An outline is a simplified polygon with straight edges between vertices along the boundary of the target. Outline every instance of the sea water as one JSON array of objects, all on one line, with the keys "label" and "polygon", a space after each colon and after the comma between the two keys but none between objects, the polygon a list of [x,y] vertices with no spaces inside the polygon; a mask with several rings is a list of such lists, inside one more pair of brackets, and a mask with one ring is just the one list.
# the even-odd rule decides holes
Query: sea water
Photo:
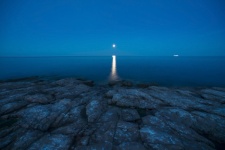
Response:
[{"label": "sea water", "polygon": [[0,80],[20,78],[35,76],[42,76],[73,77],[93,80],[98,83],[105,83],[111,80],[129,80],[135,82],[153,83],[164,86],[218,86],[225,87],[225,57],[186,57],[182,56],[176,57],[171,56],[167,57],[127,56],[115,56],[93,57],[95,56],[87,57],[81,57],[75,56],[77,57],[0,57]]}]

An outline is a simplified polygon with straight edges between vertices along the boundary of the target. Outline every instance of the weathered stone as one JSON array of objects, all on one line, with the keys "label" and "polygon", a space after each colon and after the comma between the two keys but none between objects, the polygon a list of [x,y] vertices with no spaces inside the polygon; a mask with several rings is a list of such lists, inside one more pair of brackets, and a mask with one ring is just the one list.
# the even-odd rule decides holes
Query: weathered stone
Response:
[{"label": "weathered stone", "polygon": [[43,104],[48,103],[52,100],[48,98],[43,94],[36,94],[34,95],[27,95],[25,98],[26,101],[34,103],[42,103]]},{"label": "weathered stone", "polygon": [[225,88],[219,87],[213,87],[212,89],[219,91],[225,92]]},{"label": "weathered stone", "polygon": [[160,100],[156,99],[149,95],[139,90],[135,89],[122,89],[117,92],[119,93],[114,94],[112,99],[112,103],[114,103],[119,106],[133,107],[140,108],[146,108],[150,109],[157,108],[162,102]]},{"label": "weathered stone", "polygon": [[7,136],[11,134],[9,133],[12,133],[16,131],[17,129],[18,131],[19,126],[15,125],[16,126],[6,127],[4,126],[6,125],[2,125],[2,120],[0,121],[1,125],[0,123],[1,128],[0,133],[0,139],[2,139]]},{"label": "weathered stone", "polygon": [[112,98],[114,94],[116,94],[117,91],[113,90],[109,90],[105,95],[106,98]]},{"label": "weathered stone", "polygon": [[46,131],[55,120],[58,116],[60,114],[68,109],[70,104],[70,100],[66,99],[64,99],[52,105],[43,105],[45,106],[40,105],[25,109],[17,114],[21,116],[20,124],[22,127],[27,128],[40,129],[38,130]]},{"label": "weathered stone", "polygon": [[22,93],[16,93],[18,94],[13,94],[4,98],[0,100],[0,107],[6,104],[19,101],[23,100],[25,94],[24,93],[20,94]]},{"label": "weathered stone", "polygon": [[80,141],[80,144],[84,146],[88,145],[89,139],[91,137],[87,136],[84,136],[86,137],[82,137]]},{"label": "weathered stone", "polygon": [[190,113],[184,110],[177,108],[164,108],[166,109],[162,109],[157,112],[156,113],[155,115],[160,118],[164,118],[172,121],[175,122],[183,124],[187,126],[191,126],[192,124],[196,122],[196,118]]},{"label": "weathered stone", "polygon": [[116,123],[114,122],[108,122],[104,123],[100,124],[100,125],[97,129],[90,137],[90,144],[93,143],[91,144],[98,143],[112,143],[113,141],[113,139],[116,127]]},{"label": "weathered stone", "polygon": [[19,114],[22,118],[21,117],[20,124],[21,126],[26,128],[30,128],[42,130],[47,130],[52,122],[55,118],[56,117],[49,119],[50,114],[51,116],[51,111],[49,107],[47,106],[33,106],[35,107],[28,108],[19,113]]},{"label": "weathered stone", "polygon": [[138,126],[137,124],[128,122],[120,121],[117,123],[117,127],[114,138],[114,142],[117,144],[120,144],[124,142],[133,142],[138,141],[140,140],[140,136]]},{"label": "weathered stone", "polygon": [[[17,129],[16,131],[12,132],[6,136],[0,139],[1,140],[0,145],[0,149],[10,149],[10,144],[17,138],[23,136],[23,135],[25,131],[23,130]],[[8,147],[8,148],[5,147],[9,146]]]},{"label": "weathered stone", "polygon": [[63,87],[65,88],[63,90],[58,92],[57,94],[56,92],[56,97],[57,99],[68,98],[74,98],[80,95],[81,93],[86,92],[91,88],[87,86],[82,84],[80,84],[72,88]]},{"label": "weathered stone", "polygon": [[159,99],[164,102],[164,104],[170,105],[174,107],[179,107],[183,109],[195,109],[207,111],[210,107],[210,105],[206,105],[204,104],[204,100],[197,97],[196,97],[189,95],[189,96],[182,94],[179,93],[181,92],[177,92],[171,89],[166,88],[162,87],[149,87],[149,89],[148,93],[153,96]]},{"label": "weathered stone", "polygon": [[182,95],[191,96],[199,96],[197,94],[189,90],[185,89],[175,89],[175,93],[176,92]]},{"label": "weathered stone", "polygon": [[87,124],[87,122],[85,120],[81,119],[77,119],[77,121],[71,124],[64,126],[58,128],[51,133],[57,134],[61,134],[74,136],[78,134],[82,129],[84,129]]},{"label": "weathered stone", "polygon": [[74,123],[81,119],[86,119],[84,115],[85,115],[85,106],[81,105],[81,106],[74,107],[69,110],[71,111],[67,111],[69,112],[59,114],[59,115],[52,124],[51,126],[57,128],[55,127],[59,127],[69,124]]},{"label": "weathered stone", "polygon": [[141,137],[143,141],[148,147],[156,149],[160,149],[158,147],[159,144],[160,146],[160,148],[167,149],[167,147],[172,147],[176,149],[182,149],[183,145],[182,146],[182,141],[172,134],[169,134],[158,129],[159,128],[149,126],[145,126],[140,129],[140,131]]},{"label": "weathered stone", "polygon": [[86,107],[86,113],[88,117],[88,122],[93,122],[97,120],[100,116],[102,113],[104,108],[102,104],[99,100],[92,100]]},{"label": "weathered stone", "polygon": [[159,128],[165,130],[163,131],[168,131],[170,129],[168,125],[167,126],[166,122],[159,118],[154,116],[149,115],[142,118],[143,125],[152,126],[157,126]]},{"label": "weathered stone", "polygon": [[85,80],[87,81],[83,81],[82,83],[88,86],[94,86],[94,81],[90,80]]},{"label": "weathered stone", "polygon": [[88,146],[79,146],[74,148],[74,150],[112,150],[113,148],[112,143],[101,143],[99,144],[95,144]]},{"label": "weathered stone", "polygon": [[206,99],[211,100],[217,101],[221,103],[225,104],[225,92],[223,91],[216,90],[212,89],[203,89],[205,90],[201,90],[201,96]]},{"label": "weathered stone", "polygon": [[222,107],[215,108],[211,110],[212,113],[225,117],[225,105],[222,105]]},{"label": "weathered stone", "polygon": [[[178,109],[179,110],[173,109],[167,109],[168,115],[169,116],[165,116],[164,111],[162,114],[161,111],[158,113],[157,114],[158,117],[152,116],[147,116],[142,118],[143,122],[144,125],[147,126],[153,127],[158,131],[164,132],[167,134],[171,135],[182,141],[182,146],[183,148],[187,146],[188,146],[188,144],[192,143],[192,148],[197,149],[212,149],[214,148],[214,144],[208,140],[197,133],[190,127],[194,120],[195,119],[191,120],[189,117],[193,118],[194,117],[189,114],[186,113],[188,112],[183,112]],[[191,122],[191,123],[184,123],[184,119],[186,119]],[[158,145],[158,148],[165,144],[161,144],[161,146]]]},{"label": "weathered stone", "polygon": [[115,107],[113,107],[109,108],[104,114],[103,113],[99,120],[99,122],[115,122],[115,124],[118,120],[121,113],[121,110],[119,108]]},{"label": "weathered stone", "polygon": [[62,79],[52,82],[53,85],[68,86],[75,86],[81,83],[81,81],[80,81],[75,78],[64,78],[66,79]]},{"label": "weathered stone", "polygon": [[138,113],[135,109],[122,109],[121,114],[123,120],[126,121],[134,121],[140,119],[140,117]]},{"label": "weathered stone", "polygon": [[134,84],[130,81],[121,81],[121,86],[128,87],[132,87],[133,85]]},{"label": "weathered stone", "polygon": [[142,143],[134,142],[125,142],[123,143],[118,146],[119,150],[146,150],[146,149]]},{"label": "weathered stone", "polygon": [[209,149],[219,149],[224,147],[225,139],[225,110],[224,104],[225,92],[224,88],[212,87],[214,88],[170,88],[155,86],[149,86],[141,89],[135,88],[125,88],[130,84],[122,86],[123,82],[118,81],[114,87],[104,86],[92,86],[92,81],[79,80],[72,78],[68,78],[52,82],[49,80],[36,80],[20,82],[0,83],[0,123],[1,127],[0,136],[0,149],[116,149],[191,149],[198,149],[202,150]]},{"label": "weathered stone", "polygon": [[13,144],[12,143],[11,149],[14,150],[21,149],[25,149],[27,148],[43,135],[43,133],[39,131],[35,130],[29,130],[21,136],[17,138]]},{"label": "weathered stone", "polygon": [[203,112],[195,111],[193,112],[192,112],[196,119],[196,122],[191,125],[191,127],[200,133],[204,135],[208,135],[208,138],[218,142],[219,143],[225,143],[225,118],[220,116]]},{"label": "weathered stone", "polygon": [[39,140],[33,144],[27,149],[31,150],[44,149],[51,150],[64,150],[69,149],[70,145],[72,142],[72,138],[68,136],[59,134],[53,134],[51,135],[49,134],[43,137]]},{"label": "weathered stone", "polygon": [[81,95],[82,93],[87,92],[89,91],[90,87],[83,84],[75,84],[72,86],[70,86],[70,84],[67,86],[58,86],[50,88],[45,89],[44,92],[46,92],[55,97],[55,99],[60,99],[67,98],[72,99],[77,97]]},{"label": "weathered stone", "polygon": [[9,82],[1,83],[0,85],[0,89],[11,90],[19,89],[33,86],[36,85],[32,82],[24,82],[20,81],[18,82]]},{"label": "weathered stone", "polygon": [[17,101],[9,103],[8,103],[4,105],[0,106],[0,115],[11,113],[11,112],[16,111],[22,108],[28,104],[27,102],[23,101]]},{"label": "weathered stone", "polygon": [[225,98],[225,92],[224,91],[220,91],[212,89],[205,89],[200,91],[203,93],[205,93],[209,94],[223,98]]},{"label": "weathered stone", "polygon": [[110,108],[109,110],[100,117],[98,123],[93,124],[93,123],[88,126],[85,130],[83,134],[83,135],[90,136],[89,144],[104,143],[112,143],[113,141],[114,135],[116,130],[117,124],[119,117],[120,110],[116,108]]}]

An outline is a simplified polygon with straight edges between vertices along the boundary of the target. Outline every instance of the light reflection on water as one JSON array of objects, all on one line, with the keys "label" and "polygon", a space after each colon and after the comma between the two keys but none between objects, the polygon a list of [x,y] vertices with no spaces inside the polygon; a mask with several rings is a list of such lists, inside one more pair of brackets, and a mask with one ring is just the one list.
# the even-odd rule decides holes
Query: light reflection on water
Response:
[{"label": "light reflection on water", "polygon": [[110,81],[115,81],[119,80],[119,76],[117,74],[116,61],[116,55],[112,55],[112,64],[110,77]]},{"label": "light reflection on water", "polygon": [[158,83],[159,85],[166,86],[225,86],[225,66],[224,68],[225,61],[225,57],[181,57],[183,56],[175,57],[174,56],[168,57],[152,57],[126,56],[110,55],[112,56],[100,57],[93,56],[87,57],[17,57],[0,57],[0,80],[22,78],[33,76],[44,76],[71,77],[89,79],[99,83],[106,83],[110,81],[128,80],[136,82]]}]

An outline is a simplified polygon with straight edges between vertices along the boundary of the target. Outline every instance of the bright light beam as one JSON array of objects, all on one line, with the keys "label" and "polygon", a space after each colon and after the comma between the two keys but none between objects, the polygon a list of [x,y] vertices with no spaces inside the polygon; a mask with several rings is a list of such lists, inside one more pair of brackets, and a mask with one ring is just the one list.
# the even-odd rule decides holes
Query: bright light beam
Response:
[{"label": "bright light beam", "polygon": [[112,55],[112,65],[110,79],[112,81],[117,81],[118,79],[116,67],[116,55]]}]

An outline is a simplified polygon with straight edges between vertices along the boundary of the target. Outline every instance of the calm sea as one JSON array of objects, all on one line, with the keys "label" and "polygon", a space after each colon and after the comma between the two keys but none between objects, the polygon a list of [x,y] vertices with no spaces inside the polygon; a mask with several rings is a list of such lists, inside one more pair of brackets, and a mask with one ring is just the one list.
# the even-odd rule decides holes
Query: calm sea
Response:
[{"label": "calm sea", "polygon": [[102,83],[108,82],[110,80],[130,80],[136,82],[141,82],[154,83],[165,86],[221,86],[225,87],[225,57],[172,57],[136,57],[114,56],[103,57],[19,57],[0,57],[0,80],[36,76],[72,77],[75,77],[94,80],[95,82]]}]

